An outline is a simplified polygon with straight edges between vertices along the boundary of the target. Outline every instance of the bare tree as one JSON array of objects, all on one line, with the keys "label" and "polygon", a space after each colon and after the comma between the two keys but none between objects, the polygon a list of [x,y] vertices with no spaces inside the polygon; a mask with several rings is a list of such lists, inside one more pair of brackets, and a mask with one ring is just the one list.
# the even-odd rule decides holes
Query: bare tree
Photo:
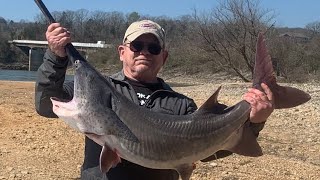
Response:
[{"label": "bare tree", "polygon": [[126,26],[125,27],[126,22],[124,14],[119,12],[118,12],[115,11],[108,14],[108,18],[106,20],[105,25],[108,26],[109,30],[109,32],[107,32],[111,35],[111,39],[114,41],[116,39],[122,38],[125,30]]},{"label": "bare tree", "polygon": [[89,15],[89,11],[85,9],[81,9],[74,12],[74,23],[73,27],[74,31],[74,36],[79,38],[79,40],[84,40],[83,38],[86,30],[85,28],[85,24],[88,20]]},{"label": "bare tree", "polygon": [[218,7],[214,9],[209,13],[204,13],[200,14],[194,9],[193,17],[197,24],[193,29],[193,37],[197,34],[201,41],[199,41],[198,46],[211,56],[216,65],[225,70],[230,72],[230,70],[235,73],[242,79],[247,82],[249,81],[246,75],[249,72],[253,73],[253,67],[256,41],[259,32],[266,32],[268,28],[274,26],[270,22],[274,19],[274,15],[271,14],[271,11],[259,9],[259,1],[255,0],[225,0],[220,3]]},{"label": "bare tree", "polygon": [[317,22],[314,22],[307,24],[305,28],[311,31],[312,32],[312,36],[316,36],[320,34],[320,23],[319,21],[315,21]]}]

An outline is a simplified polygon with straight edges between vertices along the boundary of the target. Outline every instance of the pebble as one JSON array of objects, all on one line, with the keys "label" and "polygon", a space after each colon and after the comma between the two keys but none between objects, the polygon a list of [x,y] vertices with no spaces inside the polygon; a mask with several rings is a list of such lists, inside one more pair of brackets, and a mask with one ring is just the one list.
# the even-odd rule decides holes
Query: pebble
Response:
[{"label": "pebble", "polygon": [[30,173],[27,171],[21,171],[21,174],[25,175]]},{"label": "pebble", "polygon": [[10,174],[9,177],[9,179],[14,179],[16,176],[16,174]]},{"label": "pebble", "polygon": [[229,175],[231,173],[227,171],[224,171],[220,174],[223,176]]},{"label": "pebble", "polygon": [[214,162],[210,162],[212,163],[208,164],[212,167],[216,167],[218,164]]},{"label": "pebble", "polygon": [[2,153],[10,153],[10,151],[6,149],[1,150]]}]

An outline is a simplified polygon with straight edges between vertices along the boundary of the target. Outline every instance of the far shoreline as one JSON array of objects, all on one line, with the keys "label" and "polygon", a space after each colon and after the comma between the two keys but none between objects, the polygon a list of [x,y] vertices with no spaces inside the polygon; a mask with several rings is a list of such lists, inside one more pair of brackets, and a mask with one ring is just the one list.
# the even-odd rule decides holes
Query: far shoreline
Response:
[{"label": "far shoreline", "polygon": [[29,81],[23,81],[19,80],[15,81],[17,80],[0,80],[0,83],[35,83],[35,81],[31,81],[27,80]]}]

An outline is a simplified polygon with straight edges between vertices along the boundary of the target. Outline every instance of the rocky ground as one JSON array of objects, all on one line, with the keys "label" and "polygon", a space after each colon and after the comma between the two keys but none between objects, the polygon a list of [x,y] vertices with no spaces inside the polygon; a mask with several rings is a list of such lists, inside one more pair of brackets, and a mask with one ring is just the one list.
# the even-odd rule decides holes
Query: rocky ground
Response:
[{"label": "rocky ground", "polygon": [[[0,81],[0,179],[68,179],[78,179],[83,156],[83,136],[65,125],[60,119],[49,119],[39,116],[34,110],[34,82],[14,82]],[[251,158],[235,155],[215,161],[206,163],[197,163],[197,167],[192,176],[192,180],[215,179],[227,180],[246,179],[320,179],[320,84],[290,84],[290,86],[298,87],[311,94],[312,98],[308,103],[295,108],[284,110],[276,110],[269,119],[259,138],[259,142],[263,148],[264,156],[257,158]],[[242,95],[250,85],[238,82],[230,78],[214,80],[194,78],[173,78],[168,80],[176,85],[175,90],[195,99],[196,103],[200,105],[222,84],[222,88],[219,99],[223,103],[231,105],[240,100]]]}]

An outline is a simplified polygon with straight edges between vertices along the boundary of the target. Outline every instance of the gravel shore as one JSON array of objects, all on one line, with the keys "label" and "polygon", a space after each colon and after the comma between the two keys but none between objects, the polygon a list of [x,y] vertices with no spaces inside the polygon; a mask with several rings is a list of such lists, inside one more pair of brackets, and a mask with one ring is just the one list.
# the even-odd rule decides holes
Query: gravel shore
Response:
[{"label": "gravel shore", "polygon": [[[62,120],[45,118],[38,115],[34,108],[34,82],[20,82],[0,81],[0,179],[78,179],[83,157],[83,136],[65,125]],[[312,99],[305,104],[294,108],[282,110],[275,110],[269,119],[259,137],[259,142],[263,149],[264,155],[257,158],[250,158],[237,155],[233,155],[223,159],[206,163],[197,162],[197,169],[193,172],[192,180],[218,179],[225,180],[250,179],[320,179],[320,85],[311,84],[286,84],[303,90],[311,94]],[[175,85],[174,89],[194,99],[199,106],[220,86],[222,86],[219,97],[219,101],[228,105],[232,105],[241,100],[243,94],[250,85],[229,79],[221,79],[213,80],[193,78],[173,78],[168,80],[171,84]]]}]

